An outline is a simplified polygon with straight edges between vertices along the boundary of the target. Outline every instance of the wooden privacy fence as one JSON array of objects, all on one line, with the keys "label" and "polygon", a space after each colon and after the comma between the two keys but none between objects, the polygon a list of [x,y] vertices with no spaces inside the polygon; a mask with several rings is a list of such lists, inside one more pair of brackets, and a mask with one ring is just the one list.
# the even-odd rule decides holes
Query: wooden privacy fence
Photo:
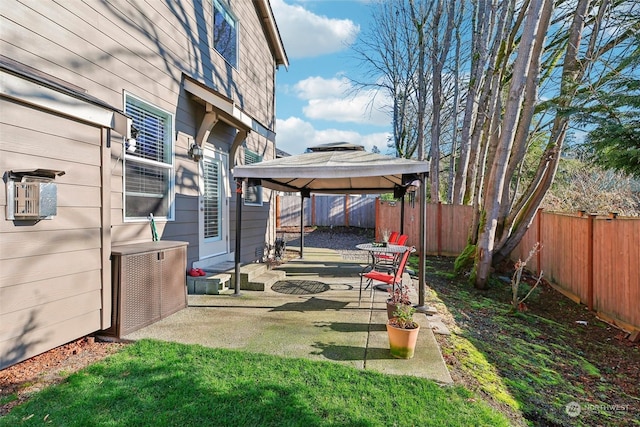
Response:
[{"label": "wooden privacy fence", "polygon": [[[375,210],[376,198],[364,195],[314,195],[304,200],[305,226],[351,226],[363,228],[375,228]],[[300,215],[301,199],[299,195],[277,195],[276,200],[276,227],[298,227],[300,223]]]},{"label": "wooden privacy fence", "polygon": [[[586,304],[590,310],[596,311],[600,317],[627,330],[640,330],[640,218],[606,217],[581,214],[575,215],[539,211],[529,229],[516,249],[512,252],[512,260],[525,259],[537,241],[543,246],[526,267],[536,275],[542,270],[545,278],[561,292],[575,301]],[[465,248],[473,213],[471,206],[427,204],[427,254],[457,256]],[[376,208],[376,237],[382,229],[399,230],[401,206],[399,202],[378,201]],[[405,204],[404,221],[404,232],[409,235],[409,244],[417,245],[419,233],[419,205]]]},{"label": "wooden privacy fence", "polygon": [[[426,229],[426,248],[427,254],[436,255],[456,256],[461,253],[466,245],[473,213],[472,206],[434,204],[427,204],[426,209],[427,220]],[[376,210],[376,238],[380,237],[380,231],[384,229],[400,231],[401,221],[401,202],[378,200]],[[409,236],[408,245],[417,245],[419,240],[419,206],[417,202],[413,204],[405,202],[404,223],[404,229],[403,233]]]}]

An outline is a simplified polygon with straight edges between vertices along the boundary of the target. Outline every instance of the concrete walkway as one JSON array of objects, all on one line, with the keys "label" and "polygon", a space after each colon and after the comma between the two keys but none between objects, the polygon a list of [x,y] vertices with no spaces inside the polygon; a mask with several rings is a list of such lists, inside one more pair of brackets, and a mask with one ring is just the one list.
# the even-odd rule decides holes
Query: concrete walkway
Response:
[{"label": "concrete walkway", "polygon": [[[305,248],[304,258],[290,261],[280,267],[287,272],[287,278],[265,291],[242,291],[242,296],[222,295],[188,295],[189,307],[123,338],[133,340],[148,338],[221,348],[238,349],[253,352],[342,363],[360,369],[369,369],[388,374],[409,375],[428,378],[443,384],[451,384],[452,380],[425,314],[416,314],[415,319],[421,327],[414,358],[409,360],[394,359],[390,354],[386,328],[386,292],[375,290],[371,298],[369,290],[363,291],[362,303],[358,306],[359,275],[362,265],[344,261],[337,252],[327,249]],[[415,294],[411,301],[418,301]],[[405,280],[412,281],[406,274]]]}]

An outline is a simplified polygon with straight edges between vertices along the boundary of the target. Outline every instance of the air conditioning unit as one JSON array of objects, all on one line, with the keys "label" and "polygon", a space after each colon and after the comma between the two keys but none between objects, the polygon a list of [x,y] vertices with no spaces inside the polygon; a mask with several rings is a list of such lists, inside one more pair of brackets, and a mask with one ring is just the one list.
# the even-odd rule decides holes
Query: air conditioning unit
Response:
[{"label": "air conditioning unit", "polygon": [[55,176],[64,174],[64,172],[37,169],[32,171],[10,171],[8,175],[7,184],[7,220],[34,220],[49,219],[57,214],[57,186],[54,180]]}]

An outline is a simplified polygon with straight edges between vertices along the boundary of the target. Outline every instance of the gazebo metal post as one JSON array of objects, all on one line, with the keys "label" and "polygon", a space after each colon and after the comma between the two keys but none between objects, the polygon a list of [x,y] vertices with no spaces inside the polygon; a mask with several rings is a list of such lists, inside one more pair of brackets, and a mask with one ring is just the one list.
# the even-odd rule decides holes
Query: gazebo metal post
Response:
[{"label": "gazebo metal post", "polygon": [[401,199],[401,208],[400,227],[400,234],[404,234],[404,228],[405,200],[405,195],[403,195]]},{"label": "gazebo metal post", "polygon": [[241,264],[241,240],[242,206],[242,193],[243,179],[237,178],[236,181],[236,229],[235,252],[234,256],[235,264],[235,283],[233,296],[240,296],[241,272],[240,274]]},{"label": "gazebo metal post", "polygon": [[300,192],[301,198],[301,206],[300,227],[300,259],[303,259],[304,237],[304,219],[305,215],[304,206],[304,201],[305,197],[303,192]]},{"label": "gazebo metal post", "polygon": [[421,173],[422,184],[419,188],[420,203],[419,224],[419,266],[418,270],[419,278],[419,299],[418,306],[415,308],[419,311],[426,311],[425,302],[425,289],[426,291],[425,276],[426,250],[426,206],[427,188],[426,173]]}]

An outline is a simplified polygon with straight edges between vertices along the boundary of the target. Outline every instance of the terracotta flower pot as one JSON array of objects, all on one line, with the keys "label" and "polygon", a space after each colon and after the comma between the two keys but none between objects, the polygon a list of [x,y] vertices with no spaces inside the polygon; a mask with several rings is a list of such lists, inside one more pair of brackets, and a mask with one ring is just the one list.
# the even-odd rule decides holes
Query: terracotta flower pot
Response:
[{"label": "terracotta flower pot", "polygon": [[410,329],[396,328],[387,322],[387,330],[389,339],[390,351],[393,357],[404,359],[410,359],[414,356],[417,339],[420,328],[419,326],[414,329]]}]

